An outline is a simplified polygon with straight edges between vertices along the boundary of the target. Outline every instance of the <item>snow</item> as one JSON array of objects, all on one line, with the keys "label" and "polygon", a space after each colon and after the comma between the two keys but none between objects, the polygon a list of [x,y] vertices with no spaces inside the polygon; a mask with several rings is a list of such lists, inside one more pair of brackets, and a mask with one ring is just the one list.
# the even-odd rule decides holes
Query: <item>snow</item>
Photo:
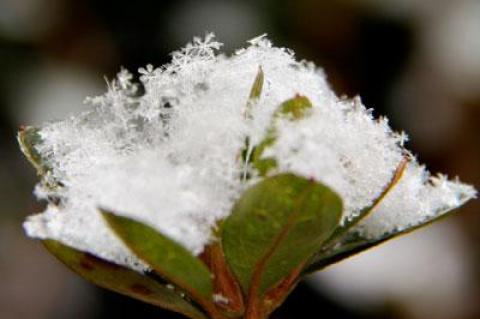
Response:
[{"label": "snow", "polygon": [[[247,136],[254,146],[261,142],[272,122],[272,116],[280,104],[298,94],[308,97],[314,106],[307,116],[297,121],[281,118],[276,123],[277,140],[263,155],[275,157],[279,166],[272,173],[290,172],[317,180],[331,187],[342,197],[345,207],[343,221],[350,219],[371,204],[388,184],[397,167],[408,152],[403,146],[407,139],[406,134],[393,132],[385,118],[375,119],[359,98],[349,100],[337,97],[330,88],[321,69],[308,62],[295,60],[293,52],[287,49],[274,47],[264,35],[249,41],[249,46],[230,56],[216,53],[222,46],[210,33],[204,39],[198,38],[179,51],[172,53],[172,63],[158,68],[149,65],[139,70],[143,94],[139,94],[129,72],[122,70],[103,96],[86,99],[92,110],[57,122],[45,124],[39,131],[42,142],[34,146],[51,168],[36,189],[36,196],[41,199],[55,198],[42,214],[29,217],[24,225],[30,237],[55,239],[73,247],[137,270],[148,268],[133,255],[107,227],[99,214],[99,207],[146,223],[182,245],[197,256],[213,238],[212,231],[218,221],[228,216],[233,204],[241,195],[243,190],[260,179],[250,167],[245,168],[240,155]],[[434,178],[412,158],[401,181],[374,212],[353,230],[371,238],[420,223],[459,206],[476,195],[474,188],[442,177]],[[250,116],[244,117],[252,84],[260,67],[266,75],[262,94],[250,107]],[[247,180],[243,178],[246,168],[254,176]]]}]

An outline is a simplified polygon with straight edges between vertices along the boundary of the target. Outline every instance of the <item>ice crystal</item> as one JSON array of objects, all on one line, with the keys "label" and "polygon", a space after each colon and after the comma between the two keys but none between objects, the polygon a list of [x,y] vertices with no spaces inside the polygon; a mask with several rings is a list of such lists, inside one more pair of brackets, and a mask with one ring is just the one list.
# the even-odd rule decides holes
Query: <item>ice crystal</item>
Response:
[{"label": "ice crystal", "polygon": [[[262,178],[242,162],[240,154],[247,136],[253,145],[261,142],[272,122],[272,116],[280,104],[298,94],[308,97],[314,106],[308,116],[296,122],[279,119],[276,141],[263,155],[275,158],[278,165],[275,172],[290,172],[320,181],[338,192],[344,201],[343,222],[352,219],[364,208],[370,205],[388,184],[398,165],[408,153],[403,147],[408,137],[403,133],[393,132],[385,118],[375,119],[358,98],[351,100],[337,97],[328,85],[323,72],[311,63],[296,60],[292,51],[274,47],[264,35],[249,41],[249,46],[230,56],[216,53],[222,45],[209,33],[204,39],[198,38],[179,51],[172,53],[172,63],[158,68],[148,65],[140,70],[140,84],[132,83],[132,74],[122,69],[103,96],[86,99],[92,107],[88,112],[57,122],[46,124],[38,132],[41,142],[34,146],[49,168],[36,189],[36,196],[49,200],[45,212],[28,218],[24,226],[31,237],[54,239],[117,263],[141,270],[146,268],[110,231],[100,216],[98,208],[104,208],[149,224],[198,255],[213,238],[212,231],[218,221],[228,216],[234,202],[245,188]],[[412,157],[403,178],[375,211],[352,230],[372,238],[421,223],[459,206],[477,194],[472,187],[442,177],[433,177]],[[260,67],[266,76],[262,94],[250,109],[250,116],[244,117],[252,83]],[[138,84],[144,87],[144,94],[138,94]],[[252,178],[246,179],[246,169]]]}]

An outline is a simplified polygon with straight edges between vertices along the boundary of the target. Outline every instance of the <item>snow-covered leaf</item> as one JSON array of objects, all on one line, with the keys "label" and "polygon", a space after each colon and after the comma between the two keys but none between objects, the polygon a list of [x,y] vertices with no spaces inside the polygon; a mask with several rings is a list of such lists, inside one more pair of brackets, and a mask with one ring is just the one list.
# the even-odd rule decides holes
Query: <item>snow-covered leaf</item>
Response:
[{"label": "snow-covered leaf", "polygon": [[[228,217],[235,202],[246,188],[270,174],[293,174],[318,181],[336,192],[343,201],[342,226],[355,221],[373,206],[388,184],[398,165],[409,151],[403,147],[407,136],[393,131],[384,117],[375,118],[359,99],[338,98],[328,84],[322,70],[307,62],[296,60],[292,50],[276,47],[264,36],[252,40],[248,46],[229,56],[217,53],[221,45],[211,33],[204,38],[199,38],[173,54],[172,62],[159,68],[147,67],[141,71],[140,84],[144,89],[142,95],[135,91],[134,76],[123,69],[109,85],[108,90],[103,96],[87,99],[90,108],[84,113],[59,121],[48,123],[32,131],[34,135],[20,132],[19,140],[27,156],[40,171],[46,171],[34,193],[41,199],[61,199],[61,206],[57,200],[50,201],[44,213],[27,218],[25,227],[30,237],[55,239],[76,248],[136,270],[143,270],[140,262],[111,232],[99,216],[97,207],[105,207],[131,218],[144,221],[197,256],[211,243],[213,229],[218,221]],[[373,240],[386,233],[407,228],[461,205],[477,195],[474,188],[454,180],[433,184],[435,178],[412,155],[403,177],[372,212],[355,224],[356,231]],[[63,187],[51,188],[52,182]]]},{"label": "snow-covered leaf", "polygon": [[40,176],[44,175],[49,169],[49,167],[45,160],[35,147],[37,144],[41,143],[41,138],[38,132],[41,129],[29,126],[28,126],[22,128],[18,133],[17,138],[21,149],[25,156],[35,168],[37,172]]},{"label": "snow-covered leaf", "polygon": [[257,102],[260,97],[263,90],[264,80],[264,73],[262,67],[260,66],[257,74],[251,88],[249,98],[247,103],[246,116],[247,118],[251,118],[251,109],[256,102]]},{"label": "snow-covered leaf", "polygon": [[455,212],[452,209],[451,211],[440,214],[421,223],[401,230],[389,232],[374,239],[363,236],[355,231],[347,233],[345,237],[330,249],[319,254],[309,266],[305,268],[304,273],[306,274],[321,270],[336,263],[372,248],[396,237],[407,234],[420,228],[425,227],[448,216]]},{"label": "snow-covered leaf", "polygon": [[[124,69],[110,82],[104,95],[87,99],[88,111],[36,128],[25,128],[18,134],[20,146],[40,174],[41,180],[35,189],[35,196],[49,201],[44,212],[27,218],[24,227],[29,236],[44,240],[53,240],[141,273],[152,268],[184,290],[213,317],[222,318],[219,309],[238,316],[242,311],[242,301],[220,253],[213,255],[215,263],[208,263],[211,271],[200,261],[215,243],[217,224],[225,219],[223,247],[232,271],[238,278],[245,294],[253,293],[254,303],[247,299],[246,312],[256,308],[258,294],[263,294],[262,317],[277,306],[295,284],[304,266],[326,264],[437,219],[475,197],[477,193],[473,187],[442,175],[432,175],[405,147],[407,135],[393,131],[384,117],[374,118],[372,110],[365,107],[360,99],[339,98],[331,89],[322,70],[309,62],[296,60],[292,50],[275,47],[264,35],[249,41],[249,45],[229,56],[217,52],[221,45],[211,33],[202,38],[197,37],[184,48],[173,53],[171,63],[155,68],[148,66],[140,71],[140,83],[133,82],[134,76]],[[274,252],[264,255],[284,225],[290,225]],[[122,217],[111,214],[105,218],[115,227],[108,227],[97,207],[120,213]],[[327,193],[331,197],[327,205],[319,205],[320,198]],[[300,223],[303,217],[313,219],[311,224]],[[295,204],[304,209],[292,213]],[[217,273],[225,275],[211,279]]]},{"label": "snow-covered leaf", "polygon": [[277,160],[273,157],[263,156],[266,149],[275,143],[276,139],[278,121],[280,117],[285,117],[289,120],[295,121],[299,120],[305,116],[307,111],[313,106],[307,97],[297,95],[293,98],[289,99],[281,104],[279,108],[275,112],[272,118],[272,121],[268,129],[265,137],[257,146],[253,148],[252,155],[252,162],[260,176],[264,176],[271,170],[277,167]]}]

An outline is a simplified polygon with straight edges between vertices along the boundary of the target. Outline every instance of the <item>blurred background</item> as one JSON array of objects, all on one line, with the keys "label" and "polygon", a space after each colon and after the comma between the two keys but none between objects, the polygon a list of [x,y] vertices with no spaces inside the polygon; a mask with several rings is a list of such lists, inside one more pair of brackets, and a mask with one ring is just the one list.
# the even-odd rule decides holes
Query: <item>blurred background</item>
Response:
[{"label": "blurred background", "polygon": [[[149,319],[180,317],[94,287],[70,272],[45,251],[39,243],[26,239],[20,224],[26,215],[43,209],[31,194],[36,180],[35,173],[20,153],[14,136],[21,124],[39,124],[50,119],[59,119],[85,108],[82,103],[85,97],[101,94],[106,88],[104,77],[112,78],[122,66],[134,71],[148,63],[158,66],[168,61],[170,52],[182,46],[194,36],[214,31],[228,52],[245,45],[244,41],[266,32],[276,45],[293,48],[299,57],[313,61],[324,68],[337,95],[360,95],[367,106],[375,109],[375,115],[387,115],[396,130],[405,129],[412,139],[407,145],[433,172],[442,171],[480,188],[480,0],[474,0],[200,0],[125,1],[33,0],[0,0],[0,319],[102,319],[116,316]],[[480,223],[479,200],[466,205],[455,217],[394,241],[312,276],[295,291],[285,305],[275,313],[274,318],[480,318]]]}]

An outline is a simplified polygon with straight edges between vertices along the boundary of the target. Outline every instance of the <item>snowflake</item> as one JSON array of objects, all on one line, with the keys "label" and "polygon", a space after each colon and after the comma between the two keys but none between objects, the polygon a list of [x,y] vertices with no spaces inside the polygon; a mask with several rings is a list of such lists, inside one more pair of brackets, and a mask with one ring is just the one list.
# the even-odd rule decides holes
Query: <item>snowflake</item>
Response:
[{"label": "snowflake", "polygon": [[[148,224],[198,255],[213,238],[212,230],[218,221],[229,216],[233,204],[245,189],[263,178],[240,157],[246,141],[257,146],[274,128],[276,140],[268,146],[262,156],[276,159],[275,173],[289,172],[324,183],[340,195],[344,203],[343,222],[349,221],[374,202],[391,180],[400,164],[408,157],[409,161],[399,182],[371,214],[352,229],[353,233],[372,238],[423,223],[461,205],[477,195],[474,188],[440,175],[433,177],[404,147],[408,135],[392,131],[385,116],[375,119],[358,97],[351,100],[337,97],[330,88],[322,71],[309,62],[296,61],[291,50],[276,47],[263,35],[249,41],[249,46],[229,56],[216,53],[222,46],[210,32],[203,38],[196,38],[184,48],[173,53],[171,63],[158,68],[149,65],[139,70],[141,84],[145,89],[143,95],[138,95],[132,74],[122,68],[116,79],[110,82],[106,95],[86,100],[92,107],[90,111],[62,121],[47,124],[35,131],[39,141],[34,147],[35,154],[42,158],[42,180],[36,189],[37,197],[50,201],[44,213],[27,218],[25,229],[31,237],[55,239],[73,247],[135,269],[146,268],[112,233],[99,215],[100,206]],[[312,107],[307,116],[298,121],[275,117],[280,104],[300,94],[311,102]],[[263,71],[265,79],[261,95],[252,103],[248,103],[249,94],[259,69]]]}]

